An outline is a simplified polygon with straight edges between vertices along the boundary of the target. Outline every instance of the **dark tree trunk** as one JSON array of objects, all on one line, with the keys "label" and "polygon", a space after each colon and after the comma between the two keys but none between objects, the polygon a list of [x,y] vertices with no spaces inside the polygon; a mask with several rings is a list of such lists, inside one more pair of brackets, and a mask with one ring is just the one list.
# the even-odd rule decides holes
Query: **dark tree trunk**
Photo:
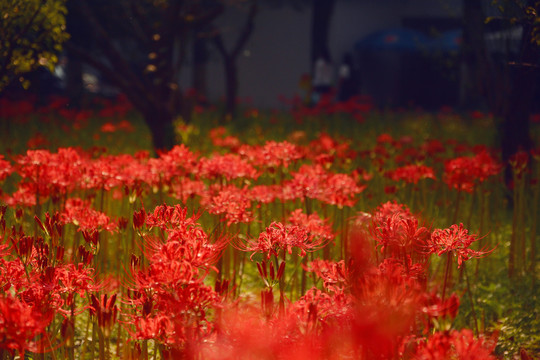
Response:
[{"label": "dark tree trunk", "polygon": [[152,109],[154,110],[143,113],[144,118],[149,128],[151,135],[155,151],[166,151],[172,149],[177,143],[175,136],[174,126],[173,125],[174,115],[167,111],[162,109]]},{"label": "dark tree trunk", "polygon": [[242,50],[249,39],[254,29],[254,22],[258,9],[257,4],[257,0],[251,0],[249,9],[245,22],[242,27],[234,45],[230,51],[226,48],[221,34],[217,34],[213,39],[214,44],[221,55],[224,67],[225,77],[225,106],[222,119],[226,119],[229,120],[234,118],[236,114],[236,99],[238,92],[238,73],[236,61]]},{"label": "dark tree trunk", "polygon": [[225,113],[225,119],[231,119],[235,118],[236,114],[236,102],[238,91],[238,73],[236,63],[234,59],[224,59],[224,67],[226,83],[226,90]]},{"label": "dark tree trunk", "polygon": [[197,96],[201,97],[206,98],[206,94],[207,90],[206,85],[206,67],[208,60],[208,56],[207,41],[204,34],[202,30],[197,29],[194,34],[193,47],[193,62],[192,85],[193,89],[197,92]]},{"label": "dark tree trunk", "polygon": [[319,55],[323,53],[330,54],[329,47],[329,34],[331,19],[333,12],[335,0],[313,0],[312,11],[311,50],[311,68],[312,68]]},{"label": "dark tree trunk", "polygon": [[[535,89],[538,77],[538,69],[540,62],[540,53],[537,45],[532,40],[533,24],[525,24],[523,31],[521,59],[519,63],[511,64],[513,70],[512,85],[507,110],[501,128],[501,133],[502,137],[501,142],[503,160],[506,164],[511,155],[521,150],[528,151],[531,149],[530,127],[530,116],[534,100]],[[506,176],[508,181],[510,178],[510,169],[507,169]]]},{"label": "dark tree trunk", "polygon": [[488,61],[484,37],[484,31],[485,17],[482,5],[482,0],[463,0],[462,4],[463,8],[463,37],[461,71],[460,106],[464,108],[476,108],[481,104],[482,100],[488,100],[489,95],[485,92],[490,88],[487,82],[488,78]]}]

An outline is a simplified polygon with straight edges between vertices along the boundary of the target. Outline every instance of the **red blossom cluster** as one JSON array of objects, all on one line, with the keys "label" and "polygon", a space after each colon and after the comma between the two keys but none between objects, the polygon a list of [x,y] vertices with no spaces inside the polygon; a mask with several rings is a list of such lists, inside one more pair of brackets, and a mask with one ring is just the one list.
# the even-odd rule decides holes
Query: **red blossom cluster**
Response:
[{"label": "red blossom cluster", "polygon": [[0,301],[0,350],[7,350],[12,353],[17,352],[23,357],[26,351],[39,352],[51,351],[57,344],[68,339],[50,338],[46,330],[55,317],[67,318],[86,309],[75,298],[83,299],[102,289],[95,277],[95,271],[85,263],[77,263],[75,259],[65,259],[65,250],[61,243],[62,226],[59,222],[58,216],[48,217],[43,222],[36,218],[40,228],[44,230],[46,237],[26,235],[22,228],[14,226],[10,229],[5,229],[5,217],[6,210],[4,206],[0,212],[0,222],[2,226],[0,230],[0,282],[1,286]]},{"label": "red blossom cluster", "polygon": [[205,277],[214,266],[227,242],[223,239],[212,244],[197,221],[199,216],[187,217],[187,209],[178,206],[172,207],[164,205],[156,208],[153,213],[148,214],[144,211],[136,213],[138,227],[157,228],[164,232],[164,238],[157,238],[149,234],[144,235],[144,239],[148,264],[145,268],[141,267],[138,261],[132,262],[131,277],[131,291],[133,295],[129,300],[132,310],[125,315],[133,328],[129,330],[134,339],[154,339],[165,345],[173,352],[183,352],[185,356],[190,356],[190,347],[213,332],[213,325],[207,317],[209,310],[219,305],[220,295],[204,283]]},{"label": "red blossom cluster", "polygon": [[459,191],[472,192],[477,185],[483,182],[490,177],[499,174],[502,169],[502,165],[496,160],[486,151],[482,151],[472,157],[460,157],[450,160],[445,163],[445,170],[443,179],[448,186]]}]

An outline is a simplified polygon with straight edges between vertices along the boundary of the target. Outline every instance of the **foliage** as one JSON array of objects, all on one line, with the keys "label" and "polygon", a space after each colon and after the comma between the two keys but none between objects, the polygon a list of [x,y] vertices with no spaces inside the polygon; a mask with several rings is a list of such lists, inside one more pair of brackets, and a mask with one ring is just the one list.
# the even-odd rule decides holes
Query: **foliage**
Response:
[{"label": "foliage", "polygon": [[0,25],[0,91],[16,78],[20,81],[25,88],[29,87],[29,82],[25,80],[23,75],[40,67],[53,71],[54,67],[58,60],[58,55],[62,48],[62,43],[68,39],[65,17],[67,12],[65,5],[65,0],[11,0],[0,2],[0,12],[1,16]]}]

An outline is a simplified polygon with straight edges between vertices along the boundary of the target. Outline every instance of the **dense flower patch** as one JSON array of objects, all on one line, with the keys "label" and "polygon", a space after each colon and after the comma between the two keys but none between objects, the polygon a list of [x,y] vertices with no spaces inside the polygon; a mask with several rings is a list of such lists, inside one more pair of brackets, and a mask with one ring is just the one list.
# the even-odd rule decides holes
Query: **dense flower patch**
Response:
[{"label": "dense flower patch", "polygon": [[[30,150],[19,156],[0,156],[0,181],[7,184],[0,197],[0,357],[7,358],[28,353],[53,353],[55,358],[146,359],[151,354],[162,359],[241,359],[245,358],[278,359],[495,359],[498,332],[475,312],[469,273],[498,248],[487,236],[494,221],[485,204],[494,190],[502,186],[503,165],[491,149],[429,139],[420,142],[408,137],[397,139],[384,133],[367,149],[322,133],[312,140],[269,141],[249,145],[218,127],[209,134],[215,151],[205,155],[183,144],[152,158],[147,152],[116,155],[73,148]],[[538,151],[512,158],[516,193],[525,182],[529,161],[538,163]],[[464,301],[469,302],[469,327],[458,327],[455,320]],[[532,246],[519,236],[515,237],[511,257]],[[100,131],[132,130],[127,123],[103,126]],[[513,264],[516,273],[536,264],[533,256],[526,265]]]}]

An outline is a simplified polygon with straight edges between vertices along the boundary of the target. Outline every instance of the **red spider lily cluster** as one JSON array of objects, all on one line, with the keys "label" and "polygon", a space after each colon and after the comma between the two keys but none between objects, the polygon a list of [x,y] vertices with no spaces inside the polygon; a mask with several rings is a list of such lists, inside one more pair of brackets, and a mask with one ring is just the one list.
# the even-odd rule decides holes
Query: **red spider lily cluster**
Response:
[{"label": "red spider lily cluster", "polygon": [[[459,193],[468,196],[500,175],[503,166],[490,151],[432,139],[417,144],[411,137],[396,139],[386,133],[378,137],[371,148],[355,149],[352,144],[323,133],[309,143],[301,133],[287,141],[245,144],[219,127],[209,134],[217,152],[204,155],[182,144],[153,158],[147,153],[114,155],[65,147],[55,152],[35,149],[11,158],[0,155],[0,181],[9,185],[0,194],[0,282],[0,357],[50,352],[61,358],[74,358],[80,349],[84,354],[79,358],[110,358],[114,350],[119,358],[144,359],[153,351],[160,359],[227,359],[252,358],[321,359],[393,359],[492,358],[497,334],[454,328],[454,320],[459,312],[460,296],[452,291],[453,267],[466,272],[464,264],[492,253],[494,246],[476,247],[483,240],[455,221],[445,208],[458,208]],[[357,103],[333,105],[323,102],[315,109],[299,109],[304,119],[309,111],[339,112],[349,105],[360,114],[366,110]],[[443,204],[437,229],[433,219],[415,211]],[[530,158],[517,155],[510,161],[517,174],[524,174]],[[129,129],[117,121],[100,129],[105,132]],[[430,204],[423,191],[429,190],[442,195]],[[110,114],[103,110],[103,115],[119,121],[125,108]],[[392,196],[380,197],[386,188]]]}]

